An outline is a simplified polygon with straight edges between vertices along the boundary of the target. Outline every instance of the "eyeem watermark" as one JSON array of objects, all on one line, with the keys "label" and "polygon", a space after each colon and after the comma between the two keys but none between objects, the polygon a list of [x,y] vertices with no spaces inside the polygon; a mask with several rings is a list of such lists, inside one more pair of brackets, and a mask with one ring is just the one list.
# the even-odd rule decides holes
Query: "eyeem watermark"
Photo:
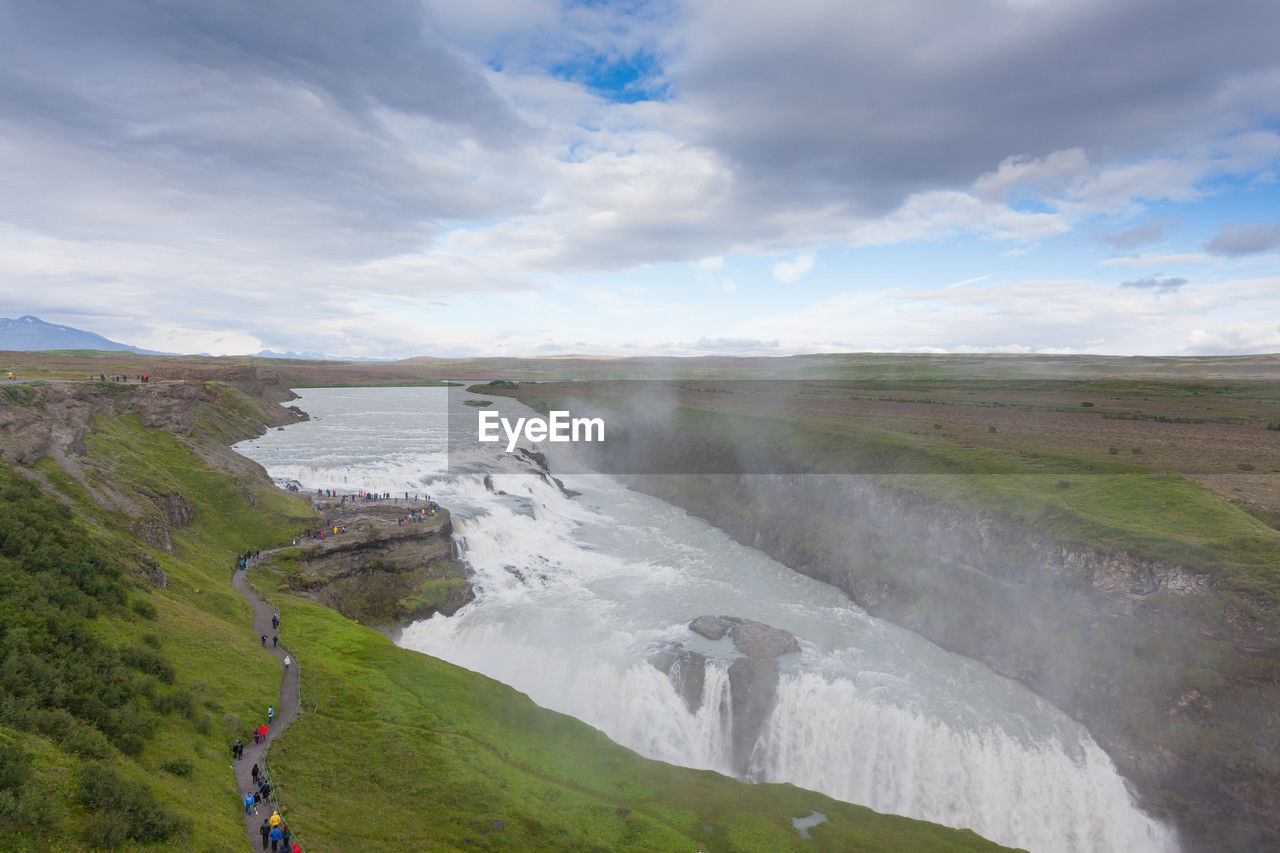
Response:
[{"label": "eyeem watermark", "polygon": [[536,444],[543,441],[558,442],[602,442],[604,438],[604,420],[600,418],[573,418],[568,411],[550,411],[549,418],[533,417],[516,419],[514,424],[496,412],[480,411],[478,415],[478,441],[483,442],[498,442],[502,440],[500,432],[505,432],[507,440],[507,452],[513,452],[521,436],[531,443]]}]

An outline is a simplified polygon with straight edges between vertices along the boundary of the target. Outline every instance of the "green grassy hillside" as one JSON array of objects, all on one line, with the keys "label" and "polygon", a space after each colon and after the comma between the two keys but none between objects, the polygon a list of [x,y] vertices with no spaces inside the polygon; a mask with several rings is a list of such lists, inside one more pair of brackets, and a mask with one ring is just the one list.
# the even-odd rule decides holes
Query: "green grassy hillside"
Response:
[{"label": "green grassy hillside", "polygon": [[[309,506],[272,486],[260,468],[232,455],[220,443],[265,419],[259,405],[245,396],[214,388],[211,400],[200,404],[194,433],[183,437],[145,427],[137,415],[96,416],[83,454],[62,467],[48,457],[30,469],[0,468],[0,652],[5,655],[0,677],[0,848],[19,850],[81,850],[99,846],[151,849],[242,850],[246,845],[228,745],[255,725],[278,693],[279,671],[251,634],[248,606],[228,583],[235,553],[284,543],[311,522]],[[993,848],[974,834],[872,812],[787,786],[756,786],[642,759],[579,722],[537,707],[521,694],[474,673],[402,649],[332,611],[281,592],[279,577],[262,568],[253,578],[283,613],[282,639],[300,660],[305,713],[272,747],[270,761],[279,796],[298,839],[310,850],[397,848],[716,850],[839,849],[965,850]],[[832,818],[803,843],[789,822],[813,810]]]}]

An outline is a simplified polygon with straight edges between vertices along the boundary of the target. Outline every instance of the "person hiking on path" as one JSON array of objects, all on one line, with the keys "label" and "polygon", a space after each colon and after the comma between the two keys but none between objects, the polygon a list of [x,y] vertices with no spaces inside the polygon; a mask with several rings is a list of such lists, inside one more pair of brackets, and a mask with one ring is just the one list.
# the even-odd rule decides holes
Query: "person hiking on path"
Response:
[{"label": "person hiking on path", "polygon": [[258,731],[258,735],[261,739],[265,740],[268,732],[268,728],[266,724],[260,726]]},{"label": "person hiking on path", "polygon": [[279,844],[282,838],[282,830],[277,826],[270,831],[271,851],[274,853],[277,851]]},{"label": "person hiking on path", "polygon": [[243,802],[246,815],[251,814],[253,809],[254,801],[254,796],[250,793],[246,793],[243,798]]},{"label": "person hiking on path", "polygon": [[288,671],[291,663],[291,659],[289,655],[286,655],[283,661],[285,671]]},{"label": "person hiking on path", "polygon": [[262,634],[260,638],[260,642],[262,647],[265,648],[267,637],[265,634]]},{"label": "person hiking on path", "polygon": [[272,640],[272,647],[275,648],[278,646],[278,635],[273,635]]},{"label": "person hiking on path", "polygon": [[268,846],[269,835],[271,830],[268,820],[264,818],[259,828],[262,850],[266,850]]},{"label": "person hiking on path", "polygon": [[233,760],[237,760],[243,756],[243,742],[237,737],[232,746]]},{"label": "person hiking on path", "polygon": [[273,812],[269,819],[270,825],[274,828],[279,826],[282,821],[277,809],[277,811],[273,811]]},{"label": "person hiking on path", "polygon": [[278,630],[280,622],[280,618],[278,612],[273,614],[272,621],[273,628]]},{"label": "person hiking on path", "polygon": [[272,724],[274,717],[274,710],[273,706],[269,706],[267,715],[268,719],[268,725]]},{"label": "person hiking on path", "polygon": [[282,824],[281,827],[282,835],[281,842],[281,850],[286,851],[290,850],[291,846],[290,842],[291,840],[291,835],[290,830],[287,824]]},{"label": "person hiking on path", "polygon": [[259,765],[255,763],[251,770],[251,777],[255,785],[258,781],[260,773]]}]

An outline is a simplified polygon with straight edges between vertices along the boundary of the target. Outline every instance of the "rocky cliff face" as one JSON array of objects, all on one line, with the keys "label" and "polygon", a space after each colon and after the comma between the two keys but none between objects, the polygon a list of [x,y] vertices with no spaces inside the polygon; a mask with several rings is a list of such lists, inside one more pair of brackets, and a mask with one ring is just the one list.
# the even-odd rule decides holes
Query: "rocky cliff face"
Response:
[{"label": "rocky cliff face", "polygon": [[[0,457],[37,481],[45,478],[37,464],[48,457],[77,482],[95,503],[119,518],[127,519],[137,537],[151,547],[172,551],[172,532],[190,526],[195,511],[191,500],[172,487],[157,487],[131,482],[128,470],[106,471],[103,461],[90,458],[86,443],[99,419],[135,415],[146,428],[164,431],[191,445],[212,467],[242,475],[252,473],[262,477],[261,469],[233,453],[225,443],[259,434],[266,428],[305,419],[305,413],[278,404],[293,396],[273,371],[253,368],[235,368],[230,382],[165,380],[156,379],[144,385],[104,382],[53,382],[6,386],[0,400]],[[165,585],[164,574],[155,558],[140,551],[135,557],[139,572],[158,585]]]},{"label": "rocky cliff face", "polygon": [[0,449],[5,459],[27,467],[46,457],[84,456],[86,450],[84,443],[95,416],[138,415],[144,426],[186,437],[194,432],[200,412],[219,415],[211,426],[227,426],[236,434],[213,437],[230,441],[254,436],[271,427],[307,419],[298,408],[277,405],[294,396],[273,371],[250,368],[234,368],[228,381],[220,383],[247,397],[247,406],[238,400],[220,399],[221,390],[216,383],[156,379],[144,385],[95,382],[44,383],[27,386],[9,386],[0,401]]},{"label": "rocky cliff face", "polygon": [[817,476],[725,476],[705,477],[634,477],[631,485],[682,506],[796,570],[838,586],[862,607],[1017,679],[1082,721],[1136,787],[1146,807],[1177,822],[1191,849],[1258,849],[1280,841],[1280,739],[1264,735],[1280,729],[1280,641],[1216,598],[1213,578],[1171,563],[1056,541],[1030,526],[1015,524],[977,511],[879,487],[867,478]]},{"label": "rocky cliff face", "polygon": [[281,553],[286,582],[293,591],[331,607],[354,621],[382,626],[401,624],[438,614],[451,615],[475,597],[463,567],[457,558],[450,515],[441,507],[421,521],[402,521],[424,506],[414,503],[349,502],[345,504],[332,502],[323,509],[326,537],[300,539],[297,546]]}]

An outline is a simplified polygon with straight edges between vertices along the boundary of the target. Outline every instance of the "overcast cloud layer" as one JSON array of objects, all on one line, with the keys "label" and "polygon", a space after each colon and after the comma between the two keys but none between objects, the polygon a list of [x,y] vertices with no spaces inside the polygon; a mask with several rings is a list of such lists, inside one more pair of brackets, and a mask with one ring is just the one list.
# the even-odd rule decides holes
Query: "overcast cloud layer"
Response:
[{"label": "overcast cloud layer", "polygon": [[68,323],[157,350],[251,352],[265,348],[364,356],[597,353],[778,353],[869,349],[1164,353],[1280,350],[1280,189],[1280,4],[1270,2],[976,0],[851,3],[841,0],[570,3],[547,0],[300,2],[109,0],[0,0],[0,312]]}]

